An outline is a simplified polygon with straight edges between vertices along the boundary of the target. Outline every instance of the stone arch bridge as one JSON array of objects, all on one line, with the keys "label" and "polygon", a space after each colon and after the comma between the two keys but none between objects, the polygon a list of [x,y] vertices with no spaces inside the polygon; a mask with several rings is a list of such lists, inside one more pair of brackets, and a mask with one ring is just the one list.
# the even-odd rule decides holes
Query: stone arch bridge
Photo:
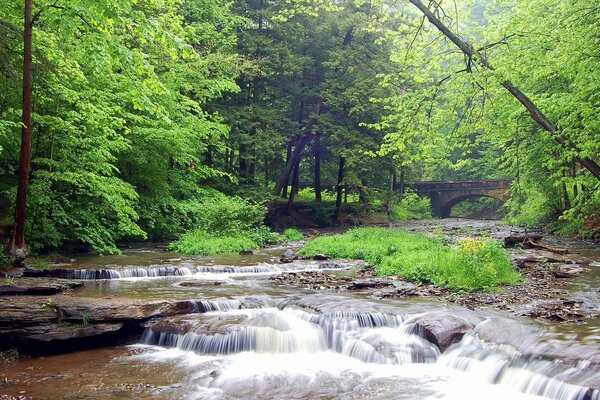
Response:
[{"label": "stone arch bridge", "polygon": [[465,200],[473,198],[484,197],[489,197],[494,198],[503,202],[507,201],[509,197],[509,191],[512,179],[498,179],[496,180],[433,181],[408,183],[407,187],[411,188],[417,192],[420,196],[426,196],[430,198],[433,214],[442,218],[449,218],[452,207]]}]

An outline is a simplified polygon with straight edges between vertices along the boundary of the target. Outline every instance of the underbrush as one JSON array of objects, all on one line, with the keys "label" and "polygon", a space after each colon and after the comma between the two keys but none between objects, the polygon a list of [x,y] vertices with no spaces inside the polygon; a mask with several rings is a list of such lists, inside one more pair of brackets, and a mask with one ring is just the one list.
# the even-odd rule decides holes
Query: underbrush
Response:
[{"label": "underbrush", "polygon": [[304,239],[304,236],[302,232],[297,229],[293,228],[288,228],[284,230],[283,235],[288,241],[299,241]]},{"label": "underbrush", "polygon": [[211,255],[221,253],[256,249],[264,245],[276,243],[282,240],[282,236],[274,232],[263,224],[266,208],[250,201],[235,197],[222,197],[213,199],[205,199],[202,203],[202,214],[197,217],[192,230],[184,234],[176,241],[172,242],[169,248],[184,254]]},{"label": "underbrush", "polygon": [[381,228],[357,228],[340,235],[316,238],[303,247],[297,254],[309,256],[321,253],[334,257],[362,259],[377,267],[378,274],[382,276],[400,276],[409,281],[431,283],[451,289],[471,291],[478,290],[492,291],[503,285],[513,284],[519,281],[520,275],[514,269],[506,251],[496,241],[470,239],[463,241],[456,247],[445,246],[441,241],[423,235]]}]

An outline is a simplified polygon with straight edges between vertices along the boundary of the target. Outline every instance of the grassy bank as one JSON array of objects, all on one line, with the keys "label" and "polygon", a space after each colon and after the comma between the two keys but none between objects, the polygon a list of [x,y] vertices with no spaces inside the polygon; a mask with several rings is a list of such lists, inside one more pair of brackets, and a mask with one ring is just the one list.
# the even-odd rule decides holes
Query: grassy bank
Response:
[{"label": "grassy bank", "polygon": [[309,256],[321,253],[334,257],[362,259],[377,267],[378,274],[382,276],[399,276],[412,282],[428,282],[455,290],[483,290],[490,291],[497,290],[499,286],[516,283],[520,279],[520,275],[514,269],[506,251],[496,241],[471,239],[463,241],[456,247],[445,246],[439,240],[422,235],[382,228],[357,228],[343,234],[317,238],[308,243],[300,250],[298,254]]}]

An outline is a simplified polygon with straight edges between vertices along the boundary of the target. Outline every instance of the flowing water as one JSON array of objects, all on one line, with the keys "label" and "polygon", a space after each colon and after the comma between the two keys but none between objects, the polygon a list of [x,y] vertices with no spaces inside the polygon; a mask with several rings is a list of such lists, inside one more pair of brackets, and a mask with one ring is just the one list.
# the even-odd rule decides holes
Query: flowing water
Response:
[{"label": "flowing water", "polygon": [[[559,399],[600,400],[600,325],[597,319],[586,325],[545,324],[487,310],[474,312],[433,299],[380,301],[344,292],[305,289],[279,285],[268,279],[272,275],[287,271],[335,269],[349,274],[354,264],[307,261],[281,264],[276,259],[286,248],[274,248],[249,256],[230,255],[179,260],[177,256],[153,249],[136,248],[126,251],[124,257],[80,258],[74,266],[73,277],[87,280],[86,285],[72,293],[83,298],[118,297],[137,299],[191,299],[197,312],[151,322],[137,344],[48,357],[19,360],[7,373],[8,384],[0,385],[0,393],[56,399],[392,399]],[[475,326],[459,342],[442,351],[429,340],[418,320],[451,316]],[[590,310],[599,310],[600,264],[592,263],[589,271],[571,283],[569,289],[576,292]],[[600,250],[594,245],[556,239],[559,244],[569,246],[591,260],[600,261]]]}]

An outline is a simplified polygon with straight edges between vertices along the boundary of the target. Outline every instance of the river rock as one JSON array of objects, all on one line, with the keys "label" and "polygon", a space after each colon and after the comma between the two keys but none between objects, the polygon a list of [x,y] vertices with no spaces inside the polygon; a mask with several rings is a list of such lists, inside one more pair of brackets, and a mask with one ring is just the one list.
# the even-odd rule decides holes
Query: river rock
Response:
[{"label": "river rock", "polygon": [[185,281],[180,283],[179,285],[185,287],[198,287],[213,286],[217,286],[225,284],[226,283],[222,281],[208,280],[197,280],[193,281]]},{"label": "river rock", "polygon": [[251,250],[242,250],[238,253],[241,255],[253,255],[253,251]]},{"label": "river rock", "polygon": [[348,290],[356,290],[373,289],[377,289],[389,287],[395,287],[394,283],[389,281],[375,280],[367,280],[365,281],[354,281],[349,285],[347,287]]},{"label": "river rock", "polygon": [[437,346],[442,352],[451,345],[461,340],[464,335],[475,327],[475,322],[478,318],[474,316],[467,319],[462,317],[450,314],[446,312],[436,312],[423,314],[410,321],[415,327],[415,333],[423,337]]},{"label": "river rock", "polygon": [[324,254],[317,254],[313,256],[312,259],[318,261],[322,261],[329,260],[330,258],[330,257]]},{"label": "river rock", "polygon": [[558,278],[570,278],[578,276],[582,273],[587,271],[587,269],[583,268],[576,264],[566,264],[557,267],[549,272],[554,276]]},{"label": "river rock", "polygon": [[281,263],[292,263],[297,257],[293,251],[289,249],[287,249],[281,257],[280,260]]},{"label": "river rock", "polygon": [[83,286],[83,282],[76,282],[68,280],[39,278],[17,278],[13,284],[0,286],[0,296],[30,295],[37,296],[44,296],[57,294],[69,289],[71,289]]}]

